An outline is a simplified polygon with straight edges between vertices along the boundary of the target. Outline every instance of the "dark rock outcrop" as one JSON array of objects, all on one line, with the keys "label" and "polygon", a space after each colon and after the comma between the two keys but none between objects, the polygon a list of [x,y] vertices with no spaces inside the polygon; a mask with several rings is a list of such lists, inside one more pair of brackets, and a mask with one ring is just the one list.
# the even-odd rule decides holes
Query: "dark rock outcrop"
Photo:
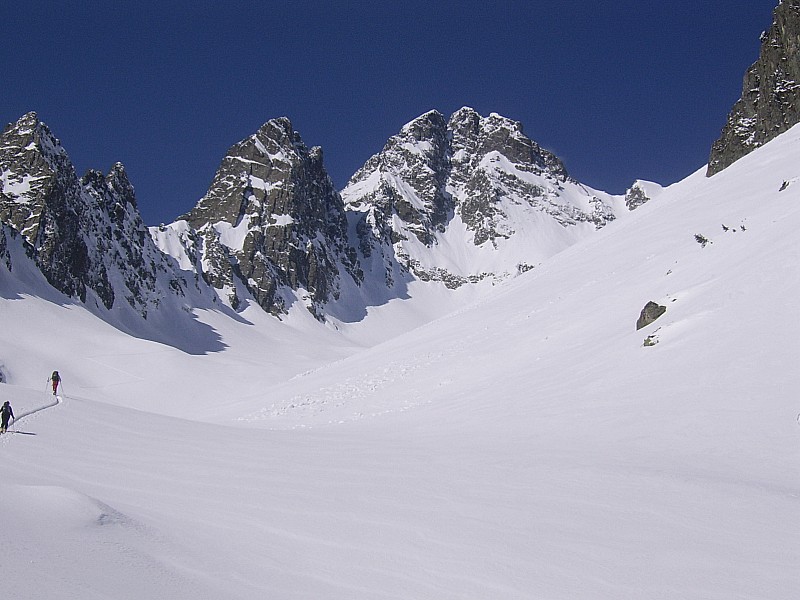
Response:
[{"label": "dark rock outcrop", "polygon": [[285,313],[294,298],[300,296],[312,313],[321,317],[321,306],[338,296],[339,277],[350,277],[357,281],[360,277],[355,250],[348,245],[346,219],[343,203],[324,167],[321,149],[306,146],[287,118],[270,120],[254,134],[230,148],[216,174],[208,192],[190,212],[182,217],[190,227],[181,234],[185,249],[194,251],[194,264],[205,280],[226,295],[232,307],[237,308],[242,301],[241,290],[246,290],[262,308],[275,314]]},{"label": "dark rock outcrop", "polygon": [[636,324],[636,329],[639,330],[654,322],[656,320],[666,312],[666,307],[659,305],[653,301],[649,301],[642,310]]},{"label": "dark rock outcrop", "polygon": [[773,25],[762,35],[759,59],[747,71],[744,79],[742,96],[734,105],[719,139],[713,144],[709,160],[707,175],[711,177],[753,150],[761,146],[800,122],[800,0],[782,0],[774,12]]},{"label": "dark rock outcrop", "polygon": [[649,197],[647,192],[641,183],[641,182],[636,181],[633,186],[626,191],[625,200],[626,205],[629,210],[634,210],[640,206],[648,202],[651,198]]},{"label": "dark rock outcrop", "polygon": [[0,140],[0,220],[22,236],[27,252],[52,286],[68,296],[87,302],[91,292],[100,304],[110,310],[122,298],[145,318],[149,309],[159,306],[165,292],[158,279],[171,280],[173,293],[182,293],[180,279],[165,256],[156,248],[137,210],[134,190],[121,164],[117,163],[107,175],[91,170],[80,180],[65,150],[46,125],[39,121],[36,113],[29,113],[5,129]]}]

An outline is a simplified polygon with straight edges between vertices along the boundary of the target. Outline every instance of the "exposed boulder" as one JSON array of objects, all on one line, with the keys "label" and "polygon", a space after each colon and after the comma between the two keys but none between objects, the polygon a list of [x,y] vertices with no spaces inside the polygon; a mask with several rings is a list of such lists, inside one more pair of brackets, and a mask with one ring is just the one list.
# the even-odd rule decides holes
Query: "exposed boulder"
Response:
[{"label": "exposed boulder", "polygon": [[666,307],[659,305],[655,302],[649,301],[642,310],[636,324],[636,329],[639,330],[654,322],[656,320],[666,312]]},{"label": "exposed boulder", "polygon": [[626,192],[625,197],[625,203],[627,208],[632,211],[653,199],[662,193],[664,188],[660,185],[656,183],[641,180],[637,180]]}]

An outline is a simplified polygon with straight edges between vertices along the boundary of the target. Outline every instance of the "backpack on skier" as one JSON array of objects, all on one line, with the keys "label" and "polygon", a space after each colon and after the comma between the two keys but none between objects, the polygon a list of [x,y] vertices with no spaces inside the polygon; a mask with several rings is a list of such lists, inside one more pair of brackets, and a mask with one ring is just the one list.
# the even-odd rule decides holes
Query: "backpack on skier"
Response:
[{"label": "backpack on skier", "polygon": [[53,395],[56,395],[58,386],[61,380],[60,376],[57,370],[52,373],[52,374],[49,380],[50,381],[52,382]]},{"label": "backpack on skier", "polygon": [[4,433],[7,429],[9,422],[9,420],[14,418],[13,410],[7,400],[0,408],[0,433]]}]

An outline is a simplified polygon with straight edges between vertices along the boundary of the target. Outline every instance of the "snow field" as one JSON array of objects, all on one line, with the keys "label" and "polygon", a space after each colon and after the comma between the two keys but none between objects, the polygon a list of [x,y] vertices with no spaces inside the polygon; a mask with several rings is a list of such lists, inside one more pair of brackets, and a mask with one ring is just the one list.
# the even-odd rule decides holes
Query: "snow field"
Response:
[{"label": "snow field", "polygon": [[[30,295],[18,291],[23,273],[0,283],[1,361],[10,378],[0,391],[22,413],[53,400],[43,391],[45,377],[57,366],[65,379],[64,402],[19,421],[26,434],[0,436],[1,565],[9,597],[103,598],[458,599],[794,599],[800,582],[800,533],[796,518],[800,496],[799,320],[792,315],[798,289],[800,189],[796,182],[800,131],[796,128],[709,180],[696,173],[630,215],[450,314],[420,304],[419,312],[435,320],[413,328],[415,298],[372,310],[363,323],[324,329],[296,315],[280,325],[247,311],[239,324],[208,310],[197,317],[221,339],[222,349],[196,354],[124,335],[77,307],[58,302],[28,281]],[[637,332],[635,321],[648,299],[668,307],[661,319]],[[381,327],[396,333],[399,313],[407,333],[379,338]],[[712,241],[702,248],[695,233]]]}]

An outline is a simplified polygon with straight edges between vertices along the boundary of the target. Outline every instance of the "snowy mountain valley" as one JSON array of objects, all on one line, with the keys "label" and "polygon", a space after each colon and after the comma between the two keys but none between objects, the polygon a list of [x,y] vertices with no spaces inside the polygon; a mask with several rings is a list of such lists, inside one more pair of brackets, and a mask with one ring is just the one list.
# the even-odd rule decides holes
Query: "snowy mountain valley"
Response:
[{"label": "snowy mountain valley", "polygon": [[[25,257],[19,236],[8,236],[6,251],[15,266],[0,279],[4,383],[0,399],[11,401],[19,421],[1,438],[4,590],[12,597],[201,598],[642,598],[793,598],[797,587],[800,541],[795,517],[800,499],[800,428],[797,423],[800,325],[789,305],[797,294],[800,214],[800,130],[793,129],[709,179],[699,171],[630,214],[446,315],[413,328],[433,299],[429,291],[370,310],[364,335],[320,324],[303,310],[280,321],[253,305],[231,318],[225,309],[192,310],[199,330],[217,345],[201,354],[126,334],[51,287]],[[634,322],[649,299],[667,307],[661,318],[637,332]],[[58,405],[51,407],[44,379],[57,366],[64,377]],[[409,331],[376,344],[381,327],[396,331],[405,324]]]},{"label": "snowy mountain valley", "polygon": [[[273,119],[227,151],[205,197],[173,222],[145,227],[124,165],[78,177],[65,148],[34,112],[8,126],[0,139],[0,403],[10,402],[16,417],[0,438],[0,568],[5,596],[12,598],[370,600],[561,599],[791,600],[800,588],[800,322],[792,307],[800,289],[800,126],[794,116],[794,71],[800,0],[783,0],[720,140],[704,168],[667,187],[637,180],[624,196],[608,194],[575,181],[558,158],[525,135],[518,121],[464,108],[447,117],[434,109],[409,122],[338,191],[325,170],[322,149],[306,146],[288,118]],[[55,368],[63,378],[56,394],[47,379]]]}]

